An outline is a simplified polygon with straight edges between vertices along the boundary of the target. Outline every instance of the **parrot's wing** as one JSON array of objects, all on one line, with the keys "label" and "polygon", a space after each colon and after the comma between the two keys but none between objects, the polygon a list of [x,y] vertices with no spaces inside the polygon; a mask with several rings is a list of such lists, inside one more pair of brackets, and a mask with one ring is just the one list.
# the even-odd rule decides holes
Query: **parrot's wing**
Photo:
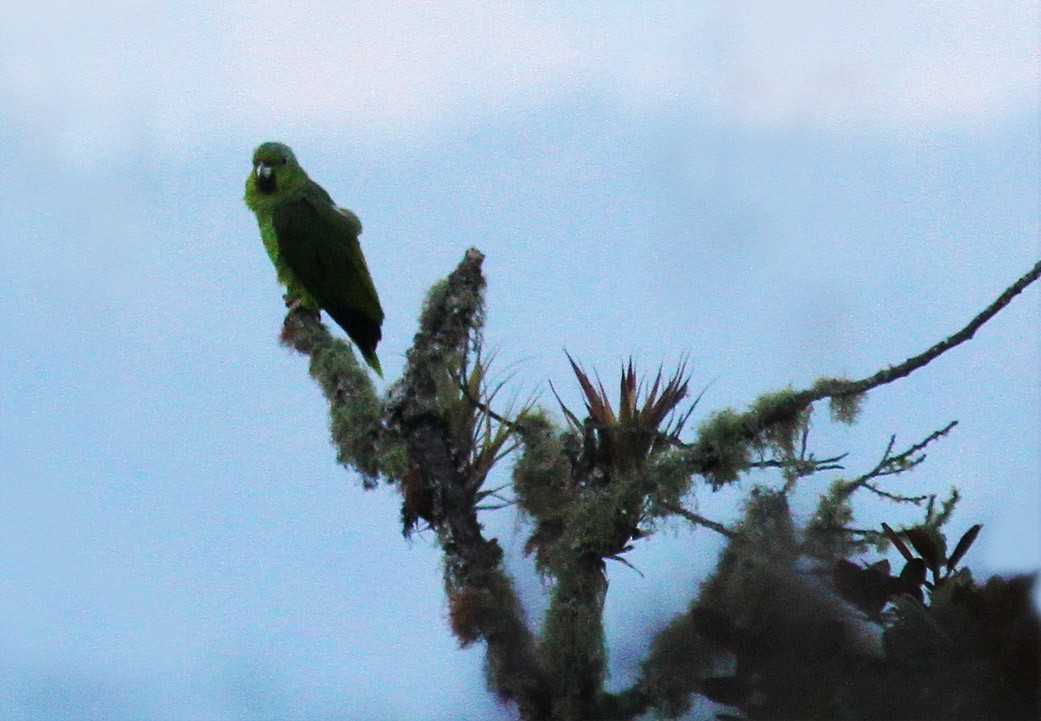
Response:
[{"label": "parrot's wing", "polygon": [[354,214],[345,215],[329,202],[326,192],[315,186],[319,192],[303,192],[295,194],[273,208],[272,221],[277,238],[281,260],[290,268],[304,287],[327,313],[344,329],[366,357],[372,356],[381,337],[381,326],[384,315],[358,241],[361,225]]},{"label": "parrot's wing", "polygon": [[356,234],[360,235],[362,231],[362,225],[360,219],[351,211],[349,209],[338,206],[334,206],[334,209],[339,213],[347,218],[356,226],[357,230]]}]

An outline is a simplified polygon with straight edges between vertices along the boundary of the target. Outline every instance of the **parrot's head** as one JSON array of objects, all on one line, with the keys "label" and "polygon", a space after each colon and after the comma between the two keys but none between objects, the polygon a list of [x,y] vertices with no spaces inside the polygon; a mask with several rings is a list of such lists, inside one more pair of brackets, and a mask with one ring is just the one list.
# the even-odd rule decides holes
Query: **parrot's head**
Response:
[{"label": "parrot's head", "polygon": [[276,142],[266,142],[257,147],[253,155],[253,166],[246,183],[246,202],[254,210],[289,194],[296,190],[307,181],[307,176],[297,161],[293,152],[287,145]]}]

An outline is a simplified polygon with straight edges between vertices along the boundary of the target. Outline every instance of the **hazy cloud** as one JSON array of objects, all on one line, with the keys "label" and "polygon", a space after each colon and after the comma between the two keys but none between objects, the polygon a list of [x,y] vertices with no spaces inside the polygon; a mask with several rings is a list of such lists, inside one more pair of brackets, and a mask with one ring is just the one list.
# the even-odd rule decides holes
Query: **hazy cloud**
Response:
[{"label": "hazy cloud", "polygon": [[0,33],[0,102],[8,119],[46,138],[58,152],[111,150],[132,141],[161,143],[218,135],[232,137],[321,126],[364,142],[402,144],[516,114],[537,112],[577,97],[598,97],[629,113],[659,113],[665,107],[755,129],[805,128],[838,132],[918,133],[990,122],[1031,109],[1038,101],[1038,8],[1033,2],[907,4],[806,2],[781,6],[718,1],[695,10],[686,3],[662,3],[650,9],[612,3],[585,6],[448,2],[423,8],[366,4],[253,2],[234,5],[146,3],[48,3],[10,8]]}]

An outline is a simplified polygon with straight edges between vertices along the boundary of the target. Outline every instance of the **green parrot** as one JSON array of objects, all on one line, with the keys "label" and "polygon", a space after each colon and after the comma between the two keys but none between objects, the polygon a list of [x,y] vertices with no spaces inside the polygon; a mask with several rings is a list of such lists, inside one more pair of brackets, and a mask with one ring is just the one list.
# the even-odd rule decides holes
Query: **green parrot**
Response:
[{"label": "green parrot", "polygon": [[253,156],[253,167],[246,182],[245,203],[256,215],[264,246],[276,270],[278,280],[287,288],[286,301],[314,311],[324,310],[341,326],[358,348],[368,365],[382,377],[382,371],[375,351],[381,336],[381,327],[384,315],[358,240],[363,227],[355,214],[334,204],[327,192],[309,178],[288,146],[268,141],[257,148]]}]

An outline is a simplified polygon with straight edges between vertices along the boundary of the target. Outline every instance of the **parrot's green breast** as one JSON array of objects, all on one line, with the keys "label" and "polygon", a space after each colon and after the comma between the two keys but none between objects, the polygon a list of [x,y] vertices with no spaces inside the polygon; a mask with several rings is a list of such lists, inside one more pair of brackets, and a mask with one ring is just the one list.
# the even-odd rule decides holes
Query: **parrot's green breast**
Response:
[{"label": "parrot's green breast", "polygon": [[268,255],[276,271],[277,280],[285,286],[288,298],[300,300],[301,305],[313,310],[318,310],[319,305],[298,279],[292,270],[280,257],[277,233],[270,213],[262,214],[257,212],[257,218],[263,244]]}]

